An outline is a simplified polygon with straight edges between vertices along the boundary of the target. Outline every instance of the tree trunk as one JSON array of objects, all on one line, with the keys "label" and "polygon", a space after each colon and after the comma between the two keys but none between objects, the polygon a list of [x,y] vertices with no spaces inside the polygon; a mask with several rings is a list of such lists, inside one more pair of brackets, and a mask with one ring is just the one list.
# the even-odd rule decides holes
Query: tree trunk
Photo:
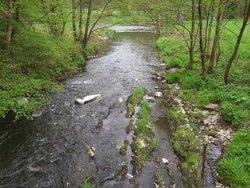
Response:
[{"label": "tree trunk", "polygon": [[208,32],[208,40],[207,44],[206,57],[209,58],[210,56],[210,47],[211,39],[212,25],[213,21],[213,17],[211,14],[210,18]]},{"label": "tree trunk", "polygon": [[89,0],[88,5],[88,10],[86,22],[85,29],[84,37],[82,43],[82,48],[85,49],[87,47],[89,31],[90,20],[92,11],[92,0]]},{"label": "tree trunk", "polygon": [[216,56],[216,52],[218,47],[218,43],[220,38],[220,34],[221,18],[221,5],[222,1],[220,0],[219,3],[218,11],[216,19],[216,28],[215,35],[213,43],[213,45],[210,58],[210,63],[208,69],[209,72],[213,72],[214,71],[214,67]]},{"label": "tree trunk", "polygon": [[190,45],[189,54],[190,58],[189,60],[189,64],[188,68],[191,70],[193,68],[194,58],[194,40],[195,24],[195,0],[192,0],[192,23],[190,35]]},{"label": "tree trunk", "polygon": [[83,0],[80,0],[80,6],[79,11],[80,9],[79,25],[79,40],[81,40],[83,35]]},{"label": "tree trunk", "polygon": [[243,35],[249,19],[250,15],[250,0],[246,0],[245,6],[244,19],[239,35],[238,34],[237,40],[233,53],[230,58],[225,71],[224,76],[224,81],[226,85],[229,84],[229,77],[231,68],[234,61],[236,57],[240,46],[241,40]]},{"label": "tree trunk", "polygon": [[202,13],[201,0],[198,0],[198,7],[199,23],[199,40],[200,48],[201,64],[201,74],[204,79],[206,75],[205,59],[204,43],[203,42],[203,24]]},{"label": "tree trunk", "polygon": [[12,36],[13,24],[13,12],[12,14],[13,8],[13,1],[11,0],[7,0],[7,9],[8,13],[7,17],[7,21],[6,36],[6,46],[5,46],[7,50],[9,49],[11,41]]},{"label": "tree trunk", "polygon": [[77,33],[76,28],[76,5],[75,0],[72,0],[72,26],[73,34],[75,41],[77,38],[77,34],[76,31]]}]

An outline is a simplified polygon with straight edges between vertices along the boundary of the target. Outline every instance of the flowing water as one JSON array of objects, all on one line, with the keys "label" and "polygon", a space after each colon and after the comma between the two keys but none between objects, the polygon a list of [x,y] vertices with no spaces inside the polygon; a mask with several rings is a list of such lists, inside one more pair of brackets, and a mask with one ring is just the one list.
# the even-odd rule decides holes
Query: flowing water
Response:
[{"label": "flowing water", "polygon": [[[115,28],[118,32],[114,37],[109,47],[97,58],[89,60],[85,72],[64,81],[64,92],[52,94],[52,104],[46,107],[41,114],[35,114],[39,117],[32,121],[24,121],[13,123],[1,122],[0,131],[0,187],[7,188],[23,187],[32,188],[53,187],[57,188],[67,187],[71,188],[79,187],[85,176],[93,177],[100,187],[116,187],[123,188],[136,187],[149,188],[154,187],[154,172],[156,168],[155,158],[165,158],[169,161],[168,170],[162,175],[167,186],[175,184],[178,188],[183,186],[181,175],[177,167],[178,159],[172,149],[168,132],[168,121],[164,118],[167,108],[161,101],[152,97],[153,107],[154,131],[158,139],[158,147],[149,157],[141,174],[130,180],[125,177],[126,173],[132,173],[130,161],[133,154],[129,151],[127,157],[120,156],[119,149],[122,143],[130,136],[126,134],[126,128],[130,119],[126,118],[127,100],[133,89],[138,86],[146,85],[149,91],[148,96],[154,96],[156,82],[152,80],[152,74],[159,67],[161,62],[157,59],[157,52],[153,45],[157,37],[152,31],[152,28],[136,27],[126,27],[116,26]],[[102,94],[102,99],[82,105],[75,104],[74,100],[92,94]],[[95,148],[95,159],[89,158],[85,144]],[[164,169],[165,167],[162,163],[159,168]]]}]

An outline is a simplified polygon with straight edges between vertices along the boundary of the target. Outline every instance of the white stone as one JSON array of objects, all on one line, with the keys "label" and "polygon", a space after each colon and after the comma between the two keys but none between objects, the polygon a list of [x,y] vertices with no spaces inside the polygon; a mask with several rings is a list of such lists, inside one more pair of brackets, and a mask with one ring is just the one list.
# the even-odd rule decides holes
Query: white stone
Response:
[{"label": "white stone", "polygon": [[155,97],[160,98],[164,97],[163,96],[163,93],[161,92],[156,92],[155,95]]},{"label": "white stone", "polygon": [[162,162],[165,164],[169,164],[169,162],[166,158],[162,158]]}]

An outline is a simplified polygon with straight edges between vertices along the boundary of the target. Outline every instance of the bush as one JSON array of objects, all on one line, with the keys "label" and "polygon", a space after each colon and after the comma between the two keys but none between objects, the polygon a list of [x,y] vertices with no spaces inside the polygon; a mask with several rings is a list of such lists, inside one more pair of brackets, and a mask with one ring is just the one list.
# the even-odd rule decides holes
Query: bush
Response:
[{"label": "bush", "polygon": [[39,110],[50,101],[49,92],[57,90],[60,88],[59,84],[55,82],[56,79],[69,74],[74,73],[80,70],[80,66],[84,63],[83,54],[82,56],[80,45],[76,43],[70,38],[66,36],[58,37],[51,36],[45,32],[40,31],[20,30],[15,36],[9,52],[4,51],[0,51],[0,117],[4,117],[9,112],[14,112],[16,115],[16,119],[22,117],[31,118],[31,112]]}]

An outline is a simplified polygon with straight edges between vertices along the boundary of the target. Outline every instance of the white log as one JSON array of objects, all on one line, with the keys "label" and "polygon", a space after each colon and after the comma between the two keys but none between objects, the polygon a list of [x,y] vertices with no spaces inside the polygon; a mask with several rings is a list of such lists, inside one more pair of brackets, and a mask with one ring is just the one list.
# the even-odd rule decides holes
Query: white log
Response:
[{"label": "white log", "polygon": [[82,99],[76,99],[76,102],[80,104],[86,104],[84,103],[89,102],[100,98],[101,96],[101,94],[95,94],[97,95],[93,95],[87,96]]}]

